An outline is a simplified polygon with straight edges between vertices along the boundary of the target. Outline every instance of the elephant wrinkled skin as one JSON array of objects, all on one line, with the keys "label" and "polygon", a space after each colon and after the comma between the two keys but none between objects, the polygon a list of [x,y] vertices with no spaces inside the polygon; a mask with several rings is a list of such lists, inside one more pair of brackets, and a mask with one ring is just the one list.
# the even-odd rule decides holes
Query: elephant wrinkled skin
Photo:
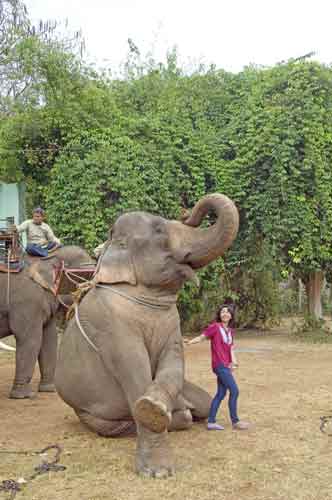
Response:
[{"label": "elephant wrinkled skin", "polygon": [[41,377],[38,391],[45,392],[55,392],[54,380],[55,368],[57,356],[57,348],[56,315],[59,305],[59,301],[52,291],[55,266],[63,261],[67,267],[77,267],[81,265],[94,262],[84,250],[77,246],[60,247],[52,257],[46,259],[30,258],[28,263],[20,273],[9,275],[9,298],[8,294],[8,275],[0,272],[0,339],[14,334],[16,341],[16,366],[14,383],[10,394],[10,398],[21,399],[34,396],[30,383],[36,363],[38,358]]},{"label": "elephant wrinkled skin", "polygon": [[[238,212],[231,199],[217,193],[205,197],[196,204],[191,215],[183,222],[171,221],[143,212],[130,212],[119,217],[113,226],[110,239],[99,262],[98,271],[94,279],[95,285],[84,297],[67,327],[60,348],[56,371],[56,386],[59,394],[89,428],[103,436],[115,436],[137,430],[136,470],[139,474],[150,477],[166,477],[173,472],[174,466],[167,440],[167,431],[190,428],[193,420],[207,418],[211,398],[205,391],[184,380],[184,356],[179,317],[176,305],[177,292],[185,281],[195,277],[194,270],[206,265],[220,255],[229,247],[236,236],[238,228]],[[217,213],[217,222],[205,230],[197,227],[210,209]]]}]

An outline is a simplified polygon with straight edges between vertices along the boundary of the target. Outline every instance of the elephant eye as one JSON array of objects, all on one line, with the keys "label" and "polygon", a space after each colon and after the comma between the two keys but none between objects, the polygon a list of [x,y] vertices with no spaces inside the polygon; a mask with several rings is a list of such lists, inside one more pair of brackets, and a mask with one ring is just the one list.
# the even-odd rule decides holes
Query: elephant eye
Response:
[{"label": "elephant eye", "polygon": [[116,237],[112,239],[112,244],[115,245],[120,248],[127,248],[127,243],[126,239],[120,238],[121,237]]},{"label": "elephant eye", "polygon": [[154,232],[157,234],[161,234],[165,233],[164,226],[161,224],[159,224],[154,227]]}]

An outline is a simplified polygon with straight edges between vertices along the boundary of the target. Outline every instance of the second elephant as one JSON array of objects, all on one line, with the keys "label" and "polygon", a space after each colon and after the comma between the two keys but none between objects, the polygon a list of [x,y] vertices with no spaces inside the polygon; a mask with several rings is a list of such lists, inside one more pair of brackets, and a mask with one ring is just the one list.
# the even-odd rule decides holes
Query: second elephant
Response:
[{"label": "second elephant", "polygon": [[56,313],[59,306],[59,302],[53,291],[55,267],[62,261],[67,267],[78,267],[84,264],[94,264],[94,262],[85,250],[77,246],[65,246],[54,252],[54,257],[45,259],[31,258],[20,273],[8,275],[0,272],[0,339],[12,335],[16,337],[16,362],[14,383],[9,396],[15,399],[22,399],[35,396],[30,383],[37,360],[39,364],[41,378],[38,390],[42,392],[55,392],[54,377],[57,351]]}]

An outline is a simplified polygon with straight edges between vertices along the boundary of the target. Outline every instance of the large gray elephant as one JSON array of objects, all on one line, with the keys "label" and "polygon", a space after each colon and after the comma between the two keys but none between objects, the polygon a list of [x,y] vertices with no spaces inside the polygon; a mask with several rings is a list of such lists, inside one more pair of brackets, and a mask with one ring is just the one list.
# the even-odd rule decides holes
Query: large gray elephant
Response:
[{"label": "large gray elephant", "polygon": [[77,267],[81,265],[95,263],[84,249],[76,246],[66,246],[58,249],[50,259],[30,258],[21,272],[8,275],[0,272],[0,339],[14,334],[16,341],[16,366],[14,383],[10,393],[11,398],[20,399],[32,397],[35,395],[32,391],[30,382],[38,358],[41,377],[39,388],[40,392],[55,392],[54,379],[57,349],[56,314],[60,303],[54,293],[54,271],[61,261],[68,267]]},{"label": "large gray elephant", "polygon": [[[211,399],[205,391],[184,380],[184,356],[179,317],[176,305],[177,293],[184,282],[195,277],[195,271],[218,257],[231,245],[238,231],[238,212],[232,201],[224,195],[216,193],[202,198],[193,209],[192,215],[183,222],[166,220],[161,217],[142,212],[127,213],[119,217],[112,228],[109,241],[103,251],[94,283],[77,308],[75,316],[67,326],[60,348],[56,371],[56,387],[63,400],[72,407],[82,422],[102,436],[116,436],[135,429],[137,433],[136,470],[140,474],[151,477],[165,477],[173,472],[173,462],[167,440],[167,430],[188,429],[194,419],[207,418]],[[217,220],[211,227],[204,229],[197,227],[210,209],[216,212]]]}]

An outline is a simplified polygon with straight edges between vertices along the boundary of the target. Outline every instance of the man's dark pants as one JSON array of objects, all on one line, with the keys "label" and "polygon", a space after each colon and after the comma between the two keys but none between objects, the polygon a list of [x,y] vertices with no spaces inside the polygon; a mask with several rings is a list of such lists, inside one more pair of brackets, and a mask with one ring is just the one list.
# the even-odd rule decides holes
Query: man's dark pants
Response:
[{"label": "man's dark pants", "polygon": [[26,251],[29,255],[43,257],[47,257],[48,255],[48,251],[52,249],[56,246],[56,242],[51,242],[45,247],[43,247],[39,245],[35,244],[28,244],[26,247]]}]

